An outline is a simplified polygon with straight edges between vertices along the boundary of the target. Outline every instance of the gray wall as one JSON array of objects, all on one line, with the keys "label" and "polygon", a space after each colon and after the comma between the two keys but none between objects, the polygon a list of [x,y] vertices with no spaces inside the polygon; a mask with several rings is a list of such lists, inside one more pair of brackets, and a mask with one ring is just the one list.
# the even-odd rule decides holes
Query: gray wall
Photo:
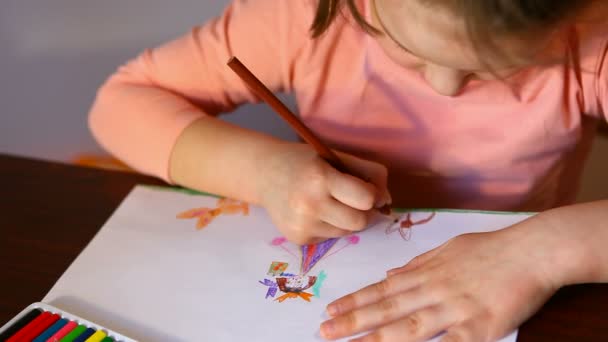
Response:
[{"label": "gray wall", "polygon": [[[87,114],[97,89],[106,77],[118,66],[136,55],[144,48],[152,47],[183,34],[192,26],[202,23],[221,12],[228,0],[119,0],[90,1],[82,0],[2,0],[0,15],[0,153],[9,153],[45,159],[67,161],[82,152],[102,152],[90,135],[87,128]],[[245,107],[233,115],[226,116],[228,120],[290,139],[294,137],[289,128],[263,105]]]}]

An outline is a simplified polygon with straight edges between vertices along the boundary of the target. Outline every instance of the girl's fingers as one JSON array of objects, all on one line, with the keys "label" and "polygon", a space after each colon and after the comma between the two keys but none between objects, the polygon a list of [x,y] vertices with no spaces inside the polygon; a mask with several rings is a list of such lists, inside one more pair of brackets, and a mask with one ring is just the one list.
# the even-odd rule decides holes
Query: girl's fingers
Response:
[{"label": "girl's fingers", "polygon": [[320,221],[314,225],[311,230],[311,234],[316,237],[320,238],[320,242],[326,239],[333,238],[337,238],[346,236],[352,234],[352,232],[348,230],[341,229],[330,224],[326,222]]},{"label": "girl's fingers", "polygon": [[[436,332],[436,329],[444,328],[443,323],[448,320],[449,312],[442,308],[434,306],[436,300],[422,286],[408,291],[403,292],[369,305],[361,307],[323,323],[321,327],[321,332],[324,337],[332,339],[346,337],[380,327],[384,325],[386,327],[378,329],[378,333],[391,335],[395,327],[388,324],[395,321],[406,321],[397,325],[402,332],[403,337],[416,337],[425,336]],[[433,324],[441,326],[436,328]]]},{"label": "girl's fingers", "polygon": [[376,202],[377,192],[376,187],[371,183],[365,181],[354,176],[342,173],[330,167],[327,169],[327,182],[328,190],[331,196],[338,201],[348,206],[358,210],[367,211],[373,208]]},{"label": "girl's fingers", "polygon": [[388,278],[380,282],[368,286],[356,292],[341,298],[331,303],[327,307],[327,312],[329,316],[334,317],[341,315],[370,304],[383,300],[399,293],[416,287],[423,283],[424,280],[422,274],[411,273]]},{"label": "girl's fingers", "polygon": [[425,341],[440,333],[450,326],[455,322],[455,318],[450,311],[449,307],[442,305],[434,305],[415,312],[400,319],[394,321],[382,327],[370,334],[354,340],[358,342],[384,341],[388,342],[393,341]]},{"label": "girl's fingers", "polygon": [[351,169],[356,171],[358,177],[362,177],[363,179],[372,183],[376,186],[378,193],[376,197],[377,202],[377,206],[381,206],[385,204],[392,204],[392,199],[387,187],[388,171],[384,165],[372,161],[366,160],[350,155],[339,154],[344,162]]},{"label": "girl's fingers", "polygon": [[476,341],[483,342],[491,340],[495,340],[499,338],[499,336],[490,336],[490,332],[488,328],[490,324],[487,319],[480,319],[474,318],[448,328],[446,334],[441,338],[440,342],[445,342],[468,341],[474,342]]},{"label": "girl's fingers", "polygon": [[[298,245],[306,245],[319,243],[331,238],[342,238],[353,233],[350,231],[341,229],[322,221],[317,220],[315,221],[304,221],[297,224],[289,223],[283,225],[285,231],[287,232],[285,236],[292,242]],[[280,227],[281,223],[274,223]]]},{"label": "girl's fingers", "polygon": [[333,198],[329,198],[324,204],[320,206],[319,218],[323,221],[337,228],[354,232],[360,231],[366,228],[368,224],[370,213],[368,212],[355,209],[344,204]]}]

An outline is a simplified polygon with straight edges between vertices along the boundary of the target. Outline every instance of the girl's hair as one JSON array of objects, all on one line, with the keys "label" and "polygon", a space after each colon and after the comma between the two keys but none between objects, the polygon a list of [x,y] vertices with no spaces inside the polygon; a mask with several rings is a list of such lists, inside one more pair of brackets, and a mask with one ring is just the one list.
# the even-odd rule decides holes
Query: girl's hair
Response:
[{"label": "girl's hair", "polygon": [[[461,18],[465,18],[467,33],[471,41],[478,51],[483,49],[496,53],[498,47],[494,39],[500,37],[515,38],[525,40],[547,31],[555,29],[558,24],[572,19],[588,7],[595,0],[402,0],[406,1],[420,1],[430,6],[442,6]],[[379,34],[378,30],[368,23],[358,9],[356,4],[358,0],[318,0],[317,10],[311,28],[312,37],[316,38],[325,33],[344,7],[347,7],[355,21],[367,32],[371,34]]]}]

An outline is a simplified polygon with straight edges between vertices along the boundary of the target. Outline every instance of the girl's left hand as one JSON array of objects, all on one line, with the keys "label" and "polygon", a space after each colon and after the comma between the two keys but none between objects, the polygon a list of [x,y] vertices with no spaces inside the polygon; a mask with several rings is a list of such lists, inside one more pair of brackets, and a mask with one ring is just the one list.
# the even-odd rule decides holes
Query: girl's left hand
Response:
[{"label": "girl's left hand", "polygon": [[321,336],[327,339],[336,339],[366,332],[370,333],[355,341],[423,341],[445,332],[442,341],[491,341],[501,338],[516,328],[536,311],[563,283],[566,263],[564,259],[572,256],[571,252],[562,252],[573,246],[564,246],[564,237],[555,236],[556,230],[546,229],[544,220],[534,217],[514,226],[497,232],[466,234],[452,239],[443,245],[415,258],[403,267],[390,271],[386,279],[335,301],[326,308],[332,318],[321,325]]}]

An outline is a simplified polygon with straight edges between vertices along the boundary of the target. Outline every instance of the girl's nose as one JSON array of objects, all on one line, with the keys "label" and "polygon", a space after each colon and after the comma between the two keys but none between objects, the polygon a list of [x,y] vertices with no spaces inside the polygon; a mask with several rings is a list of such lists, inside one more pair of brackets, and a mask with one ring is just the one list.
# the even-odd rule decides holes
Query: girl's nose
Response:
[{"label": "girl's nose", "polygon": [[424,77],[431,87],[441,95],[449,96],[453,96],[457,95],[463,86],[469,74],[466,72],[429,63],[425,65],[424,73]]}]

